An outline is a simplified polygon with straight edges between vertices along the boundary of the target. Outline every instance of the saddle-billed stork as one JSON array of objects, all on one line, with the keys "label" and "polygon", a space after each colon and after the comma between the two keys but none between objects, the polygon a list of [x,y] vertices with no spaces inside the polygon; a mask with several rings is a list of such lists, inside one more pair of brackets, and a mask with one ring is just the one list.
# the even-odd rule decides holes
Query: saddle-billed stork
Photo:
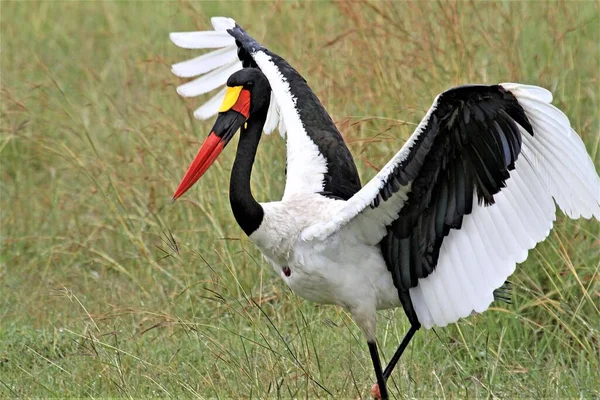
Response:
[{"label": "saddle-billed stork", "polygon": [[[600,179],[582,141],[561,111],[551,104],[552,94],[543,88],[512,83],[455,87],[440,94],[407,142],[373,179],[362,188],[354,161],[334,123],[303,77],[282,58],[266,49],[229,18],[212,17],[214,31],[174,33],[169,37],[179,47],[194,49],[219,48],[193,59],[176,64],[171,69],[179,77],[201,76],[176,88],[181,96],[196,96],[227,85],[193,114],[201,120],[218,114],[213,128],[172,197],[178,199],[202,176],[239,129],[240,137],[230,182],[230,204],[237,222],[289,287],[299,296],[318,303],[335,304],[347,309],[366,337],[377,380],[372,390],[375,397],[388,398],[386,381],[414,334],[421,327],[443,326],[487,309],[517,264],[526,260],[528,251],[548,236],[555,219],[556,204],[570,218],[600,218]],[[280,133],[287,135],[287,177],[282,201],[257,203],[249,186],[253,163],[262,132],[271,133],[278,126]],[[376,311],[402,306],[412,326],[385,369],[382,368],[376,343]]]}]

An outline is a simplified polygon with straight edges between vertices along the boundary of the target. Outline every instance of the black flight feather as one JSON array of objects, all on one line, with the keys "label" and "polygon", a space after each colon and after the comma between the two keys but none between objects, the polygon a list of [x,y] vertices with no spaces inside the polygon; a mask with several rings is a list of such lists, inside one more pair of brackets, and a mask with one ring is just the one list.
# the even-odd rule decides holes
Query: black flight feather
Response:
[{"label": "black flight feather", "polygon": [[[522,141],[520,127],[533,136],[533,129],[522,108],[512,93],[499,86],[470,85],[450,89],[439,96],[429,117],[406,157],[393,170],[377,196],[372,200],[371,207],[375,208],[407,184],[412,183],[407,199],[396,220],[387,227],[387,234],[380,244],[385,261],[391,273],[406,312],[415,312],[406,291],[418,284],[418,279],[427,277],[436,267],[443,241],[452,229],[460,229],[464,216],[472,212],[475,200],[484,207],[494,204],[494,196],[504,188],[521,150]],[[504,286],[495,292],[496,298],[509,302],[508,293]]]}]

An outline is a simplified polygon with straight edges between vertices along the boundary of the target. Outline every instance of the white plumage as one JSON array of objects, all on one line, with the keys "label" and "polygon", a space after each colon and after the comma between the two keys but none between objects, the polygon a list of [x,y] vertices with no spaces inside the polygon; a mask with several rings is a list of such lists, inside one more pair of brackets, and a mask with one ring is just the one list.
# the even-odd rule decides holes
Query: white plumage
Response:
[{"label": "white plumage", "polygon": [[[171,40],[180,47],[196,49],[219,49],[173,65],[173,72],[180,77],[199,77],[176,88],[181,96],[200,96],[225,84],[230,78],[243,79],[236,72],[252,64],[262,72],[251,76],[266,83],[261,87],[264,104],[254,139],[237,149],[245,169],[236,171],[232,207],[239,224],[294,293],[314,302],[336,304],[348,310],[367,337],[379,384],[385,388],[385,381],[418,327],[443,326],[487,309],[494,299],[494,291],[503,285],[519,263],[525,261],[529,251],[548,236],[556,216],[556,204],[569,218],[600,218],[600,179],[580,137],[572,130],[568,118],[552,104],[552,94],[544,88],[514,83],[454,88],[439,95],[411,137],[381,171],[362,188],[338,168],[344,166],[355,167],[349,153],[335,151],[335,144],[347,150],[333,123],[304,80],[284,60],[265,49],[228,18],[212,18],[215,31],[172,33]],[[277,127],[282,135],[287,132],[287,180],[282,201],[257,204],[250,191],[249,174],[262,128],[268,134]],[[375,343],[376,310],[403,306],[413,326],[383,373]],[[224,132],[212,132],[206,152],[203,147],[173,198],[183,195],[215,159],[211,155],[219,139],[219,153],[229,140],[218,137]],[[218,113],[225,94],[224,88],[193,113],[196,118],[207,119]],[[230,128],[240,118],[227,109],[218,119]],[[335,185],[335,179],[346,179],[345,184],[354,188],[349,194]],[[250,92],[256,82],[238,89]],[[257,123],[244,114],[248,125]]]},{"label": "white plumage", "polygon": [[[530,120],[535,132],[533,138],[523,131],[523,148],[505,188],[495,196],[496,203],[488,207],[474,205],[472,214],[465,216],[461,230],[452,230],[443,242],[437,267],[432,274],[419,280],[419,285],[409,290],[420,322],[424,327],[445,326],[471,314],[485,311],[494,299],[493,292],[500,287],[514,271],[516,264],[525,261],[528,251],[548,236],[556,215],[553,197],[561,209],[571,218],[600,218],[600,180],[580,138],[571,128],[567,117],[549,102],[553,98],[549,91],[538,87],[510,83],[501,85],[514,94]],[[364,238],[365,242],[378,243],[386,233],[384,227],[396,218],[401,208],[396,208],[396,214],[391,216],[386,207],[369,208],[370,204],[395,166],[406,157],[436,106],[437,100],[404,146],[388,164],[335,214],[325,222],[316,222],[301,233],[302,240],[319,242],[343,228],[363,232],[366,216],[372,237]],[[400,196],[409,191],[409,187],[400,191],[387,201],[402,203]],[[380,223],[380,229],[373,228],[374,223]],[[459,302],[455,294],[464,294]],[[379,219],[369,216],[376,213]]]},{"label": "white plumage", "polygon": [[189,78],[206,73],[212,70],[230,63],[233,60],[239,63],[239,69],[241,69],[241,62],[237,61],[237,48],[234,44],[202,55],[193,59],[182,62],[172,65],[172,72],[176,75],[183,78]]},{"label": "white plumage", "polygon": [[[368,338],[374,338],[375,334],[376,310],[398,307],[400,303],[395,288],[378,247],[360,240],[351,232],[340,232],[318,242],[308,242],[300,239],[302,230],[314,224],[326,221],[338,212],[345,202],[328,198],[317,194],[301,193],[294,193],[279,201],[260,204],[266,213],[261,226],[250,237],[277,272],[296,294],[310,301],[326,304],[337,304],[347,309],[360,324]],[[284,266],[291,269],[290,277],[283,274]],[[307,212],[307,203],[320,212]]]},{"label": "white plumage", "polygon": [[[195,97],[209,92],[225,85],[229,76],[236,71],[242,69],[242,65],[237,56],[237,48],[234,38],[226,31],[236,26],[234,19],[222,17],[211,17],[211,23],[216,31],[180,32],[170,33],[170,39],[177,46],[188,49],[217,49],[194,58],[172,65],[172,72],[179,77],[188,78],[203,75],[195,80],[178,86],[177,91],[182,97]],[[264,128],[265,134],[270,134],[277,128],[283,137],[287,131],[283,118],[280,118],[279,106],[273,96],[270,107],[268,120]],[[224,88],[194,112],[194,117],[201,120],[207,119],[216,115],[219,107],[224,98],[225,92]],[[216,68],[220,68],[217,73]]]},{"label": "white plumage", "polygon": [[207,119],[217,114],[225,96],[226,88],[223,88],[201,106],[194,111],[194,117],[198,119],[203,120]]},{"label": "white plumage", "polygon": [[170,34],[170,38],[177,46],[188,49],[197,49],[220,48],[235,45],[234,39],[226,31],[201,31],[199,32],[175,32]]},{"label": "white plumage", "polygon": [[[493,291],[501,286],[514,271],[516,263],[525,261],[528,251],[547,237],[555,219],[554,200],[570,218],[600,218],[600,180],[580,138],[571,128],[567,117],[551,103],[553,94],[540,87],[504,82],[503,87],[515,95],[530,121],[536,134],[532,137],[524,133],[522,153],[505,188],[495,196],[496,203],[488,207],[474,205],[472,214],[465,216],[461,230],[452,230],[443,243],[437,269],[409,291],[420,321],[425,327],[444,326],[472,313],[485,311],[493,300]],[[287,182],[282,202],[265,203],[265,222],[252,237],[281,275],[281,267],[300,259],[323,265],[314,267],[312,272],[331,269],[342,275],[358,274],[345,269],[350,267],[339,260],[316,261],[318,248],[352,238],[354,245],[365,245],[374,256],[381,258],[377,245],[386,233],[385,226],[396,218],[410,191],[410,184],[403,188],[382,204],[373,209],[369,207],[396,166],[409,154],[437,106],[439,96],[407,142],[376,176],[351,198],[344,202],[308,195],[310,200],[300,194],[320,193],[327,166],[315,143],[307,136],[288,83],[268,54],[258,49],[251,55],[271,84],[271,103],[264,129],[268,134],[278,127],[282,134],[287,131]],[[215,16],[211,21],[216,31],[171,33],[171,40],[180,47],[194,49],[217,49],[190,60],[174,64],[172,72],[181,77],[201,76],[176,88],[182,96],[198,96],[224,85],[229,75],[242,68],[234,38],[225,30],[235,27],[235,20]],[[194,117],[206,119],[216,114],[225,94],[224,88],[194,112]],[[330,287],[321,294],[320,301],[348,306],[350,300],[339,294],[328,296],[333,292]],[[301,297],[316,299],[308,293],[316,278],[310,279],[311,284],[293,284],[294,279],[284,279]],[[382,259],[374,263],[383,275],[388,275]],[[352,253],[352,248],[347,244],[338,251]],[[334,279],[323,278],[330,286],[335,287]],[[318,213],[307,213],[306,203]],[[422,142],[419,146],[428,146],[431,142]],[[302,263],[295,262],[296,267],[302,269]],[[291,220],[295,226],[285,228]],[[361,258],[357,253],[352,258]]]},{"label": "white plumage", "polygon": [[287,137],[287,176],[284,194],[284,199],[296,193],[317,193],[323,190],[324,175],[327,171],[326,163],[316,144],[309,138],[300,117],[296,104],[297,100],[291,93],[289,84],[269,55],[259,50],[252,55],[261,70],[270,82],[272,92],[276,101],[281,119],[281,123],[285,122],[284,131],[289,131]]},{"label": "white plumage", "polygon": [[182,85],[177,88],[177,92],[184,97],[192,97],[201,95],[209,92],[221,86],[231,74],[241,69],[241,63],[235,60],[234,61],[215,69],[196,79]]}]

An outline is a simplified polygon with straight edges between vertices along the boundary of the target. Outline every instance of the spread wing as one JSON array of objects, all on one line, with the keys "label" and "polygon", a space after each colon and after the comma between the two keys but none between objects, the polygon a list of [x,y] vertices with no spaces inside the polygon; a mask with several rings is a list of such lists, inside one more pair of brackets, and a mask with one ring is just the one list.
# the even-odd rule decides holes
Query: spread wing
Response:
[{"label": "spread wing", "polygon": [[342,207],[339,213],[330,221],[307,228],[302,235],[303,240],[322,240],[336,231],[359,236],[365,242],[379,244],[401,298],[409,292],[414,311],[424,327],[443,326],[471,314],[485,310],[493,300],[493,293],[513,273],[516,263],[525,261],[529,249],[547,237],[555,219],[555,202],[570,217],[600,218],[600,179],[580,137],[573,131],[566,116],[551,104],[552,94],[542,88],[516,84],[503,84],[492,86],[466,86],[454,88],[439,95],[431,108],[407,143],[382,170]]},{"label": "spread wing", "polygon": [[[337,198],[348,199],[361,188],[359,177],[352,157],[333,121],[303,77],[282,58],[268,50],[250,36],[231,18],[213,17],[211,21],[216,31],[170,33],[170,38],[178,46],[190,49],[217,49],[190,60],[172,65],[172,73],[185,78],[198,77],[178,87],[177,92],[184,97],[194,97],[223,87],[230,75],[239,69],[249,67],[259,68],[267,78],[272,90],[270,106],[264,128],[264,133],[271,133],[277,126],[282,136],[287,133],[287,177],[284,198],[297,193],[323,193]],[[206,119],[216,115],[225,95],[224,87],[193,113],[197,119]]]},{"label": "spread wing", "polygon": [[[170,34],[170,38],[177,46],[188,49],[210,49],[212,50],[192,59],[177,63],[172,66],[172,72],[176,75],[183,78],[196,78],[177,87],[177,93],[184,97],[196,97],[210,92],[219,89],[215,94],[195,111],[194,115],[197,119],[206,120],[216,115],[225,95],[225,85],[230,75],[243,68],[244,64],[238,55],[239,49],[235,39],[228,31],[237,25],[233,19],[221,17],[212,17],[211,22],[215,31],[175,32]],[[279,105],[272,95],[266,123],[264,129],[265,134],[269,134],[278,128],[281,135],[285,135],[286,130],[284,122],[280,115]],[[250,66],[250,60],[244,59],[246,66]]]}]

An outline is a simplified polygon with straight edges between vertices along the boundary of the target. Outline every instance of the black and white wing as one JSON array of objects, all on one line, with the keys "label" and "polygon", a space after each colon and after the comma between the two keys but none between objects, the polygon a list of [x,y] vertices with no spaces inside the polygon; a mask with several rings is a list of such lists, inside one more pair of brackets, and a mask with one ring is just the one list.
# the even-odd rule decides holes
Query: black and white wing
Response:
[{"label": "black and white wing", "polygon": [[508,83],[494,86],[466,86],[454,88],[439,95],[429,111],[405,145],[381,171],[344,205],[338,214],[330,221],[309,227],[302,234],[303,240],[323,240],[335,232],[351,234],[368,243],[379,244],[401,298],[410,292],[409,312],[414,311],[424,327],[444,326],[472,313],[485,311],[493,300],[495,292],[514,271],[516,264],[525,261],[529,250],[548,236],[555,219],[555,203],[571,218],[600,218],[600,179],[581,139],[571,127],[568,118],[552,104],[552,93],[539,87]]},{"label": "black and white wing", "polygon": [[[170,38],[177,46],[188,49],[212,49],[212,50],[195,58],[172,65],[172,72],[177,76],[184,78],[196,78],[177,87],[177,92],[183,97],[196,97],[210,92],[219,89],[212,97],[195,111],[194,115],[197,119],[206,120],[216,115],[225,95],[225,84],[230,75],[244,67],[242,61],[238,56],[238,47],[233,36],[226,31],[236,26],[235,21],[229,18],[219,17],[212,17],[211,22],[215,31],[175,32],[170,34]],[[279,126],[279,131],[282,137],[285,133],[285,127],[280,117],[278,104],[272,96],[267,121],[264,128],[265,133],[270,134]]]},{"label": "black and white wing", "polygon": [[[337,198],[348,199],[361,188],[359,177],[352,157],[334,123],[303,77],[282,58],[271,52],[251,37],[231,18],[213,17],[211,21],[215,31],[171,33],[170,38],[177,46],[190,49],[216,49],[191,60],[172,65],[172,73],[185,78],[198,77],[178,87],[177,92],[184,97],[198,96],[217,89],[225,85],[230,75],[239,69],[249,67],[259,68],[267,78],[272,90],[270,107],[264,129],[265,133],[270,133],[277,127],[282,135],[287,134],[287,177],[284,198],[297,193],[324,193]],[[206,119],[216,115],[225,95],[225,87],[194,112],[195,118]]]}]

